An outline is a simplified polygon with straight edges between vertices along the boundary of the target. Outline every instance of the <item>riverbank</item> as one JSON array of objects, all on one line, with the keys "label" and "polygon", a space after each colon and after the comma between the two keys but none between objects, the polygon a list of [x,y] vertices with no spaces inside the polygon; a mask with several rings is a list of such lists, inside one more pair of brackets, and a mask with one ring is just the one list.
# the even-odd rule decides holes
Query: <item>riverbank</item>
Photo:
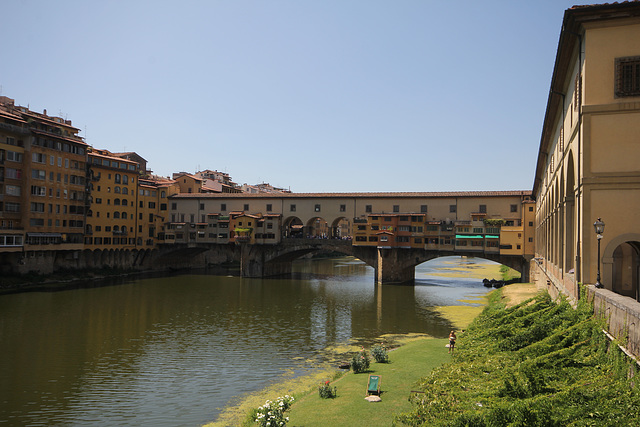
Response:
[{"label": "riverbank", "polygon": [[[353,387],[357,391],[352,397],[356,403],[363,402],[366,379],[364,384],[351,384],[352,381],[361,382],[358,375],[338,370],[335,365],[313,366],[308,374],[300,376],[290,372],[275,379],[272,385],[258,392],[243,396],[223,409],[215,422],[209,423],[206,427],[218,427],[243,424],[252,410],[264,404],[267,399],[271,399],[288,394],[296,397],[297,401],[292,408],[292,412],[302,412],[303,401],[317,397],[317,386],[328,380],[344,382],[348,390]],[[425,354],[430,353],[428,365],[438,366],[450,360],[450,356],[445,348],[446,340],[436,339],[427,335],[405,335],[403,336],[383,336],[378,338],[380,342],[399,348],[391,352],[391,361],[399,357],[408,359],[406,363],[392,363],[388,365],[372,364],[372,366],[383,370],[392,369],[392,376],[405,379],[406,392],[395,395],[408,411],[407,398],[412,384],[428,373],[431,368],[425,365]],[[463,305],[432,307],[441,318],[457,330],[463,330],[480,314],[486,304],[486,297],[468,297],[459,301]],[[482,278],[502,278],[499,264],[480,264],[471,259],[467,262],[444,261],[446,265],[451,267],[437,271],[434,275],[452,278],[478,279],[480,288]],[[356,352],[361,347],[344,345],[340,348],[329,349],[334,353],[343,354],[346,359],[348,352]],[[511,293],[527,284],[515,284],[502,288],[502,291]],[[344,403],[348,413],[351,399],[342,398],[334,400],[339,404]],[[536,293],[535,287],[526,286],[530,296]],[[408,368],[413,359],[421,361],[413,368]],[[343,386],[338,386],[338,396],[343,396],[340,390]],[[527,294],[523,293],[517,298],[526,298]],[[398,390],[401,384],[396,384],[393,389]],[[391,395],[387,394],[386,402]],[[372,420],[373,425],[378,425]]]}]

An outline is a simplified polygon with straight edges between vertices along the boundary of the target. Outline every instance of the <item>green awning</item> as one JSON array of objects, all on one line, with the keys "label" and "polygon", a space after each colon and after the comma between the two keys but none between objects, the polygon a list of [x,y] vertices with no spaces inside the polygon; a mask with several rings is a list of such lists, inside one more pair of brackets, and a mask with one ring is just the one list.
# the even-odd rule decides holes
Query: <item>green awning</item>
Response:
[{"label": "green awning", "polygon": [[455,235],[456,239],[482,239],[485,238],[481,235]]},{"label": "green awning", "polygon": [[485,236],[486,238],[499,239],[499,236],[495,235],[487,235]]}]

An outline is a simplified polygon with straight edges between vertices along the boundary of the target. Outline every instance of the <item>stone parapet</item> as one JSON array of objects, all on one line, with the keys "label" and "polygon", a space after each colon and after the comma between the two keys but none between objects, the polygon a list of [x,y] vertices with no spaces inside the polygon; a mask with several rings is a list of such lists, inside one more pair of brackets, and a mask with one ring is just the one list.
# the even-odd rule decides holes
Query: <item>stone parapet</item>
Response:
[{"label": "stone parapet", "polygon": [[587,287],[588,299],[593,302],[594,310],[595,314],[602,317],[606,320],[608,327],[608,332],[624,347],[636,358],[640,358],[640,303],[629,297],[623,296],[606,289],[598,289],[591,285]]}]

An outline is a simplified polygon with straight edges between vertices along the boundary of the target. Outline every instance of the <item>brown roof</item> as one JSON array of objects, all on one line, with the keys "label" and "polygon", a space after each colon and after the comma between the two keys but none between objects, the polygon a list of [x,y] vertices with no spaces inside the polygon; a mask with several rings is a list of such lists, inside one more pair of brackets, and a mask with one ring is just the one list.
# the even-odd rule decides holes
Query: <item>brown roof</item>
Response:
[{"label": "brown roof", "polygon": [[519,190],[515,191],[475,191],[443,192],[372,192],[350,193],[259,193],[255,194],[249,193],[183,193],[177,194],[171,197],[178,198],[217,198],[221,199],[240,198],[258,198],[274,199],[285,198],[290,199],[313,198],[444,198],[467,197],[507,197],[520,196],[524,197],[531,196],[531,191],[527,190]]}]

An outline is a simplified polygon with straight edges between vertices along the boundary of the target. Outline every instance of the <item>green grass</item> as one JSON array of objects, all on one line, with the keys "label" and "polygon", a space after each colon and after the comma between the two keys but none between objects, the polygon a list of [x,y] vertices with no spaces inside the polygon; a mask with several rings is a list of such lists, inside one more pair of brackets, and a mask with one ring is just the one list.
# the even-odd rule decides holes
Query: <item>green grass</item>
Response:
[{"label": "green grass", "polygon": [[637,366],[628,360],[614,344],[609,343],[602,332],[603,322],[593,316],[592,307],[582,298],[576,310],[566,301],[552,301],[548,294],[540,294],[535,298],[511,308],[504,308],[499,292],[491,294],[489,305],[458,340],[456,352],[451,362],[433,370],[430,375],[421,380],[420,389],[426,392],[413,399],[413,410],[398,415],[398,420],[408,425],[417,426],[485,427],[498,426],[640,426],[640,388],[637,378]]},{"label": "green grass", "polygon": [[[416,382],[422,377],[451,358],[446,347],[447,339],[421,339],[408,343],[389,353],[390,363],[371,363],[369,372],[358,374],[348,373],[330,384],[337,387],[337,397],[333,399],[320,399],[316,389],[295,402],[289,414],[291,426],[322,426],[326,425],[343,426],[365,425],[369,427],[378,426],[390,426],[393,422],[394,414],[412,410],[408,399],[412,390],[416,389]],[[367,383],[369,374],[381,375],[381,402],[372,403],[365,400]]]}]

